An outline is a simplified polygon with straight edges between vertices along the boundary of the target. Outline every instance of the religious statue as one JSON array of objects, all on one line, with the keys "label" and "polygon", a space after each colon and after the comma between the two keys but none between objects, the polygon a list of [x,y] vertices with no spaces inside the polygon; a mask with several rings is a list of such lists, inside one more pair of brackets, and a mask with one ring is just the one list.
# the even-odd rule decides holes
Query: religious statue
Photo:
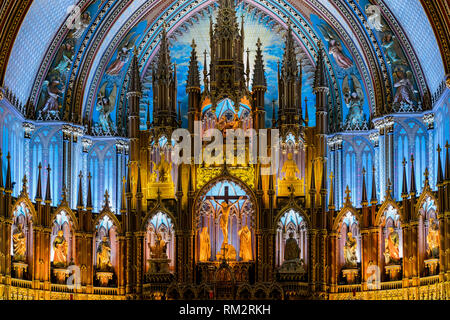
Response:
[{"label": "religious statue", "polygon": [[428,247],[427,252],[429,258],[434,259],[439,258],[439,240],[440,242],[439,234],[439,230],[438,226],[436,222],[432,217],[430,220],[430,226],[428,231],[427,240]]},{"label": "religious statue", "polygon": [[399,251],[399,236],[397,232],[395,231],[393,227],[389,227],[388,232],[389,230],[389,234],[388,236],[385,240],[385,250],[384,254],[385,258],[385,261],[387,265],[391,264],[395,264],[400,260]]},{"label": "religious statue", "polygon": [[111,249],[110,244],[108,240],[108,237],[103,237],[103,238],[98,247],[97,252],[97,268],[102,271],[106,271],[110,270],[112,266],[111,263]]},{"label": "religious statue", "polygon": [[394,104],[398,104],[405,103],[409,105],[412,105],[415,99],[414,88],[412,83],[413,79],[412,71],[405,71],[401,68],[396,68],[393,74],[394,80],[394,88],[397,88],[394,98]]},{"label": "religious statue", "polygon": [[285,181],[295,181],[299,180],[296,175],[296,173],[300,173],[300,171],[296,163],[293,159],[293,155],[292,153],[288,153],[287,158],[288,158],[285,162],[282,168],[282,173],[286,173],[283,179]]},{"label": "religious statue", "polygon": [[20,262],[24,262],[26,257],[25,258],[26,250],[26,237],[24,231],[23,233],[23,228],[22,224],[19,224],[15,230],[13,234],[13,241],[14,261]]},{"label": "religious statue", "polygon": [[364,121],[363,108],[364,99],[364,95],[361,84],[358,79],[355,75],[351,75],[344,77],[342,88],[343,88],[344,98],[345,103],[349,109],[345,122],[345,124],[353,128],[361,127]]},{"label": "religious statue", "polygon": [[54,266],[57,267],[65,267],[67,263],[68,245],[66,239],[65,239],[63,230],[59,230],[56,237],[53,242],[54,253],[53,262]]},{"label": "religious statue", "polygon": [[113,84],[113,87],[107,95],[107,88],[109,84],[107,81],[101,88],[99,92],[97,102],[96,109],[99,113],[99,121],[104,131],[107,132],[113,128],[113,122],[110,115],[115,109],[115,104],[118,90],[116,84]]},{"label": "religious statue", "polygon": [[172,164],[167,161],[165,155],[166,154],[161,154],[161,159],[159,163],[160,164],[157,164],[153,162],[154,168],[158,173],[159,177],[159,182],[169,182],[172,180],[171,175]]},{"label": "religious statue", "polygon": [[199,260],[203,262],[207,261],[210,259],[211,255],[211,247],[209,234],[208,229],[208,227],[203,227],[203,228],[200,234],[200,256]]},{"label": "religious statue", "polygon": [[294,233],[290,231],[289,236],[290,237],[286,240],[285,247],[284,256],[284,260],[287,261],[299,259],[300,255],[300,249],[297,241],[294,237]]},{"label": "religious statue", "polygon": [[239,254],[242,259],[244,262],[253,260],[252,259],[252,255],[251,236],[251,232],[248,227],[246,224],[242,229],[238,231],[238,235],[240,238],[240,250]]},{"label": "religious statue", "polygon": [[395,36],[391,34],[393,33],[387,32],[386,32],[383,37],[381,46],[385,49],[385,52],[388,59],[388,63],[393,65],[396,64],[407,64],[404,60],[399,57],[396,50],[397,50],[395,43]]},{"label": "religious statue", "polygon": [[220,226],[223,236],[223,244],[228,244],[228,225],[229,215],[231,210],[234,205],[240,201],[244,197],[239,197],[239,199],[234,202],[230,204],[226,201],[224,201],[221,203],[217,202],[216,200],[212,199],[217,205],[219,205],[222,212],[222,214],[220,218]]},{"label": "religious statue", "polygon": [[357,242],[355,238],[353,237],[352,232],[348,232],[347,235],[347,239],[344,246],[344,251],[345,267],[350,268],[356,268],[357,266],[357,257],[356,253],[357,247]]},{"label": "religious statue", "polygon": [[149,246],[151,254],[151,258],[154,259],[167,259],[167,255],[166,253],[167,247],[167,243],[163,240],[161,234],[156,232],[156,236],[155,245],[151,246],[149,242]]}]

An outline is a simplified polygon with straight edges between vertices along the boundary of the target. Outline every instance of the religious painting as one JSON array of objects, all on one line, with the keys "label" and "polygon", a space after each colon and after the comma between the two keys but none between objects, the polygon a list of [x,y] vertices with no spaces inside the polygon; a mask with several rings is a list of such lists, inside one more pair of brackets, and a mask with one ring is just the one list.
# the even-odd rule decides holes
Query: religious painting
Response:
[{"label": "religious painting", "polygon": [[22,202],[16,205],[13,215],[13,223],[11,229],[11,235],[12,239],[11,244],[11,254],[13,262],[24,263],[28,263],[29,257],[30,248],[32,248],[33,243],[33,229],[32,218],[30,210],[24,202]]},{"label": "religious painting", "polygon": [[403,245],[402,230],[400,220],[400,216],[397,209],[390,205],[385,211],[382,216],[380,225],[381,231],[380,235],[381,237],[381,253],[384,259],[385,265],[400,265],[403,254]]},{"label": "religious painting", "polygon": [[94,256],[96,269],[101,272],[109,272],[114,270],[117,265],[117,248],[118,250],[117,241],[117,232],[116,227],[113,222],[109,216],[105,214],[101,220],[98,223],[96,227],[95,248],[95,252]]},{"label": "religious painting", "polygon": [[249,262],[254,260],[254,205],[251,198],[243,188],[237,183],[228,180],[224,180],[216,183],[208,188],[204,194],[197,202],[197,244],[199,254],[197,258],[199,262],[220,261],[224,260],[233,261]]},{"label": "religious painting", "polygon": [[355,269],[359,267],[361,259],[361,255],[360,251],[361,245],[361,240],[358,220],[352,212],[348,211],[343,217],[339,228],[338,248],[339,252],[339,265],[344,269]]}]

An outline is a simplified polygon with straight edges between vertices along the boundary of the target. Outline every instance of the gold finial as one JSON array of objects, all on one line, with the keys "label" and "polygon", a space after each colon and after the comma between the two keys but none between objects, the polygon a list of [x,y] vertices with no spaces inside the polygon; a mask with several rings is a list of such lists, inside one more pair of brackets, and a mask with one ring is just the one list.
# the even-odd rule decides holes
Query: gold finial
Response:
[{"label": "gold finial", "polygon": [[425,186],[428,186],[429,182],[429,171],[427,166],[425,169],[424,175],[425,179]]},{"label": "gold finial", "polygon": [[414,156],[415,155],[411,154],[411,158],[410,159],[412,163],[413,163],[415,159],[414,160]]},{"label": "gold finial", "polygon": [[22,180],[23,186],[23,191],[25,191],[26,193],[27,188],[27,184],[28,180],[27,179],[27,175],[25,174]]},{"label": "gold finial", "polygon": [[334,175],[332,171],[329,176],[330,180],[333,181]]},{"label": "gold finial", "polygon": [[388,178],[387,185],[386,195],[389,197],[391,196],[391,191],[392,193],[391,186],[392,188],[392,183],[390,179],[391,178]]},{"label": "gold finial", "polygon": [[439,144],[438,143],[437,151],[439,154],[442,150]]},{"label": "gold finial", "polygon": [[405,160],[405,156],[402,162],[403,167],[405,167],[407,163],[406,158]]},{"label": "gold finial", "polygon": [[81,180],[83,177],[82,171],[80,171],[78,176]]}]

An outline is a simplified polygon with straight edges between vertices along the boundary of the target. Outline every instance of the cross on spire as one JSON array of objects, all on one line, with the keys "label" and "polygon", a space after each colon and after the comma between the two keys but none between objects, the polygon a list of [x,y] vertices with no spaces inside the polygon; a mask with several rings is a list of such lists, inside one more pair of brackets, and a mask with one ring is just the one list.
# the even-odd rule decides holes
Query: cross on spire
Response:
[{"label": "cross on spire", "polygon": [[345,200],[346,204],[350,204],[351,202],[351,190],[350,190],[348,185],[347,184],[345,192],[346,194]]}]

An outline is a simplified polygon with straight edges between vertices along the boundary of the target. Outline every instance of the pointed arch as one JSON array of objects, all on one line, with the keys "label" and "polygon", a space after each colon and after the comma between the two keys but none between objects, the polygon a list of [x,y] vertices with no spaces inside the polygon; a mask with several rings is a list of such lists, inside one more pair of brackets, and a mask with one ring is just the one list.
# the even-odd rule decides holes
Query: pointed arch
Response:
[{"label": "pointed arch", "polygon": [[434,202],[435,207],[436,205],[436,213],[440,212],[439,207],[439,203],[436,198],[434,194],[429,188],[425,188],[418,198],[416,203],[414,213],[415,211],[415,217],[413,218],[418,219],[422,214],[421,209],[424,204],[427,200],[429,198],[431,198]]},{"label": "pointed arch", "polygon": [[74,229],[73,231],[75,232],[79,230],[79,227],[78,220],[74,213],[67,204],[62,204],[64,205],[60,205],[51,215],[50,220],[52,224],[55,220],[56,216],[62,212],[63,212],[67,213],[72,221]]},{"label": "pointed arch", "polygon": [[350,212],[356,219],[359,225],[361,225],[361,216],[357,210],[352,206],[348,206],[346,205],[340,210],[335,219],[333,225],[333,229],[334,231],[338,231],[339,230],[339,226],[342,221],[347,213]]},{"label": "pointed arch", "polygon": [[114,213],[109,210],[102,210],[99,215],[98,214],[94,221],[94,226],[97,226],[102,219],[106,216],[108,216],[112,221],[114,225],[117,229],[117,230],[120,235],[123,231],[122,230],[122,225],[120,221],[119,221]]},{"label": "pointed arch", "polygon": [[375,225],[380,225],[381,221],[381,219],[386,210],[391,206],[395,209],[396,209],[398,213],[400,218],[400,222],[403,223],[404,221],[404,219],[401,208],[399,207],[395,201],[390,198],[386,200],[385,200],[378,211],[376,217],[375,221]]},{"label": "pointed arch", "polygon": [[35,224],[39,222],[38,217],[35,208],[33,204],[28,197],[29,196],[20,196],[14,203],[10,212],[10,217],[14,217],[14,213],[20,205],[20,204],[24,203],[29,210],[31,215],[33,224]]}]

